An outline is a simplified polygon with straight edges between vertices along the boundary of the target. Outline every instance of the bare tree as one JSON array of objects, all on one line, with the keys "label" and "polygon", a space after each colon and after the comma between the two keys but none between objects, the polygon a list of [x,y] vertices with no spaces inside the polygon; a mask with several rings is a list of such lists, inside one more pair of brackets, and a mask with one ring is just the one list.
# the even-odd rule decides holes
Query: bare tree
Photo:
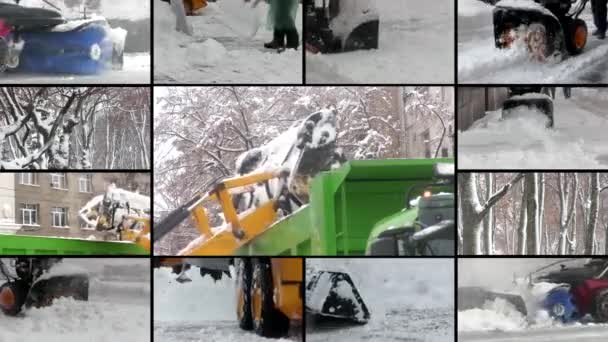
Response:
[{"label": "bare tree", "polygon": [[589,189],[589,197],[587,202],[585,205],[589,207],[588,214],[585,236],[585,254],[593,254],[594,250],[595,232],[596,225],[599,211],[598,212],[599,192],[600,189],[599,184],[599,173],[595,172],[590,174]]}]

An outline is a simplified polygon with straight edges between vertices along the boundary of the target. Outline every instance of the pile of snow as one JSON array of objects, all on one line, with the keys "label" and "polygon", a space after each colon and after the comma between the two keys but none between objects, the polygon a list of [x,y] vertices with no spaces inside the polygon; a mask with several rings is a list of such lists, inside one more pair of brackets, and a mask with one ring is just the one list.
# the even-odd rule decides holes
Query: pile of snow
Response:
[{"label": "pile of snow", "polygon": [[[62,275],[86,272],[90,276],[89,301],[77,301],[71,298],[61,298],[54,301],[52,306],[41,308],[27,309],[21,317],[9,317],[0,314],[0,341],[41,342],[80,342],[84,341],[107,342],[121,341],[142,342],[150,342],[150,296],[149,259],[87,258],[70,258],[50,269],[50,275]],[[133,266],[133,271],[141,274],[142,280],[138,282],[125,282],[121,277],[110,283],[99,280],[104,267],[109,265],[121,265],[127,267]]]},{"label": "pile of snow", "polygon": [[488,112],[486,116],[475,122],[469,130],[458,132],[459,167],[467,169],[478,168],[494,168],[507,165],[511,168],[594,168],[605,168],[608,164],[608,144],[605,139],[605,133],[608,128],[608,120],[604,112],[605,103],[601,100],[606,94],[590,101],[587,92],[580,97],[575,87],[571,100],[567,100],[559,97],[554,101],[554,129],[545,128],[546,117],[537,111],[523,107],[513,110],[509,118],[501,120],[501,111]]},{"label": "pile of snow", "polygon": [[525,316],[520,312],[510,303],[503,299],[497,299],[494,301],[486,302],[482,308],[463,311],[458,312],[458,331],[478,331],[482,330],[491,331],[497,330],[504,331],[508,331],[521,330],[526,328],[528,324]]},{"label": "pile of snow", "polygon": [[235,329],[239,329],[236,323],[236,303],[234,281],[224,276],[219,282],[214,282],[212,278],[208,276],[202,278],[198,272],[198,268],[193,268],[186,272],[193,281],[181,284],[176,281],[177,275],[172,273],[170,268],[163,267],[154,270],[154,321],[219,321],[234,320]]},{"label": "pile of snow", "polygon": [[[169,4],[158,0],[154,0],[154,42],[155,78],[166,82],[225,83],[302,83],[302,50],[289,49],[279,54],[275,50],[263,49],[263,43],[272,40],[272,31],[266,29],[264,24],[269,6],[262,2],[255,10],[249,5],[243,5],[242,0],[224,0],[210,4],[197,15],[186,18],[194,30],[194,36],[190,37],[176,31],[176,19]],[[301,36],[301,8],[296,19],[296,24]]]}]

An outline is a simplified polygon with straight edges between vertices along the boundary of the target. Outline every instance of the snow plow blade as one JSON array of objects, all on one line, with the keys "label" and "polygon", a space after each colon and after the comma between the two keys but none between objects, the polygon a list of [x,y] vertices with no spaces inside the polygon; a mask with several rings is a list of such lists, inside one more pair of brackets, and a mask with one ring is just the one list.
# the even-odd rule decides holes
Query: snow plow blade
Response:
[{"label": "snow plow blade", "polygon": [[553,110],[553,103],[550,97],[543,94],[538,94],[538,96],[532,96],[528,95],[521,95],[512,97],[508,99],[503,103],[502,116],[503,119],[507,119],[516,115],[517,111],[516,109],[520,108],[532,110],[536,110],[541,113],[547,116],[546,127],[551,129],[554,125]]},{"label": "snow plow blade", "polygon": [[559,21],[550,11],[539,4],[530,2],[530,8],[521,8],[509,6],[502,6],[499,1],[493,12],[493,18],[495,42],[496,47],[502,49],[507,48],[511,48],[516,40],[523,40],[532,56],[541,61],[550,56],[556,54],[560,54],[565,51],[564,36],[564,31]]},{"label": "snow plow blade", "polygon": [[316,318],[320,320],[333,319],[361,324],[367,323],[370,318],[370,313],[367,307],[349,275],[343,272],[323,271],[317,271],[306,285],[306,310]]},{"label": "snow plow blade", "polygon": [[37,307],[35,308],[50,306],[55,298],[70,297],[82,301],[87,301],[89,292],[89,280],[87,275],[81,274],[74,274],[76,275],[60,276],[55,276],[45,279],[38,280],[31,288],[25,303],[26,307]]},{"label": "snow plow blade", "polygon": [[504,300],[513,305],[516,309],[516,310],[527,316],[527,311],[524,299],[518,295],[500,293],[489,291],[479,287],[458,287],[458,311],[483,308],[484,304],[498,299]]}]

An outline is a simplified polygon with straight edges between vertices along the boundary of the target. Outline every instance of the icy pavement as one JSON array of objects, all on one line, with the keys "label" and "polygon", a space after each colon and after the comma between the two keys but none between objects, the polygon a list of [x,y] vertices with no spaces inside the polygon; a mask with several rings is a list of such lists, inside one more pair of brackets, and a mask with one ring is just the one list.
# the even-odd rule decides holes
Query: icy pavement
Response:
[{"label": "icy pavement", "polygon": [[342,342],[377,341],[381,342],[406,341],[413,342],[418,341],[441,342],[454,341],[454,265],[452,259],[331,259],[309,258],[306,262],[308,278],[316,270],[324,270],[345,272],[349,274],[370,311],[371,319],[366,325],[337,325],[321,321],[313,324],[313,320],[307,320],[306,341],[331,341]]},{"label": "icy pavement", "polygon": [[477,121],[468,131],[458,131],[458,165],[460,169],[485,169],[502,168],[523,169],[527,168],[538,169],[598,169],[608,167],[608,141],[605,136],[608,129],[608,114],[604,111],[608,103],[608,93],[598,90],[574,88],[572,98],[568,100],[561,96],[561,89],[558,89],[558,97],[554,102],[554,129],[547,129],[544,125],[544,119],[541,114],[531,113],[530,117],[520,117],[501,120],[501,111],[489,112],[487,116]]},{"label": "icy pavement", "polygon": [[[114,265],[118,264],[127,265],[134,263],[140,263],[140,267],[136,270],[131,268],[131,273],[142,272],[139,281],[124,280],[108,282],[100,280],[104,259],[63,259],[66,265],[76,265],[79,269],[86,268],[91,277],[90,284],[89,301],[76,301],[70,298],[62,298],[55,300],[52,306],[38,309],[34,308],[27,310],[18,317],[10,317],[0,314],[0,341],[29,342],[81,342],[85,341],[96,342],[113,342],[117,341],[144,342],[150,341],[150,288],[149,275],[145,275],[143,270],[149,270],[149,266],[141,267],[141,259],[128,261],[124,259],[114,259],[108,263]],[[87,260],[95,260],[96,265],[91,265]]]},{"label": "icy pavement", "polygon": [[28,84],[38,83],[45,84],[68,84],[72,83],[81,84],[150,84],[150,54],[144,53],[125,54],[123,70],[112,70],[99,75],[68,75],[46,74],[20,74],[8,73],[0,76],[0,84],[4,83],[19,84],[23,83]]},{"label": "icy pavement", "polygon": [[305,340],[315,342],[324,342],[328,341],[337,342],[373,341],[392,342],[405,341],[410,342],[453,341],[454,308],[414,309],[403,308],[390,310],[380,319],[376,319],[365,325],[341,326],[322,323],[314,325],[308,324]]},{"label": "icy pavement", "polygon": [[210,342],[236,342],[240,341],[247,342],[286,342],[299,341],[296,335],[287,338],[275,339],[261,337],[250,331],[244,331],[239,328],[236,320],[230,321],[173,322],[154,322],[154,340],[158,342],[197,342],[201,341]]},{"label": "icy pavement", "polygon": [[[492,16],[493,6],[485,4],[478,0],[458,0],[458,79],[460,83],[492,83],[496,84],[523,83],[545,84],[552,83],[608,83],[608,40],[602,41],[590,35],[584,51],[581,55],[569,57],[561,61],[549,61],[542,63],[531,61],[525,47],[521,46],[508,50],[495,49]],[[593,22],[590,4],[588,4],[581,17],[586,22],[590,32],[595,29]]]},{"label": "icy pavement", "polygon": [[608,335],[608,326],[592,326],[588,327],[576,326],[566,327],[557,329],[553,328],[545,329],[537,329],[524,331],[504,332],[474,332],[458,333],[458,341],[493,342],[570,342],[574,341],[589,342],[605,342]]},{"label": "icy pavement", "polygon": [[[272,40],[272,32],[267,30],[265,26],[267,6],[263,1],[255,10],[241,0],[224,0],[209,4],[198,16],[189,16],[188,20],[194,28],[194,36],[190,37],[175,31],[175,18],[169,5],[159,0],[154,0],[154,56],[155,64],[154,79],[156,83],[291,83],[302,84],[302,49],[295,50],[289,49],[279,54],[275,50],[263,49],[263,43]],[[300,9],[296,22],[301,37],[302,18]]]},{"label": "icy pavement", "polygon": [[378,50],[358,51],[336,54],[314,55],[306,53],[306,83],[454,83],[454,0],[409,0],[405,2],[389,0],[379,0],[375,2],[380,16],[380,38]]}]

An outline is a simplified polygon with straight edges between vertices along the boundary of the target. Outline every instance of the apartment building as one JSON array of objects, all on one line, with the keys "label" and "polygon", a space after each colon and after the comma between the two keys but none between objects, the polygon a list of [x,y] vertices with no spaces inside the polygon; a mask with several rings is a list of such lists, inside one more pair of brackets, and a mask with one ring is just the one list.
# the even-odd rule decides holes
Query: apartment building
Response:
[{"label": "apartment building", "polygon": [[90,200],[95,196],[104,192],[107,182],[102,173],[14,173],[15,201],[15,222],[21,226],[17,234],[84,238],[94,235],[99,236],[93,227],[88,227],[78,216],[78,211]]}]

